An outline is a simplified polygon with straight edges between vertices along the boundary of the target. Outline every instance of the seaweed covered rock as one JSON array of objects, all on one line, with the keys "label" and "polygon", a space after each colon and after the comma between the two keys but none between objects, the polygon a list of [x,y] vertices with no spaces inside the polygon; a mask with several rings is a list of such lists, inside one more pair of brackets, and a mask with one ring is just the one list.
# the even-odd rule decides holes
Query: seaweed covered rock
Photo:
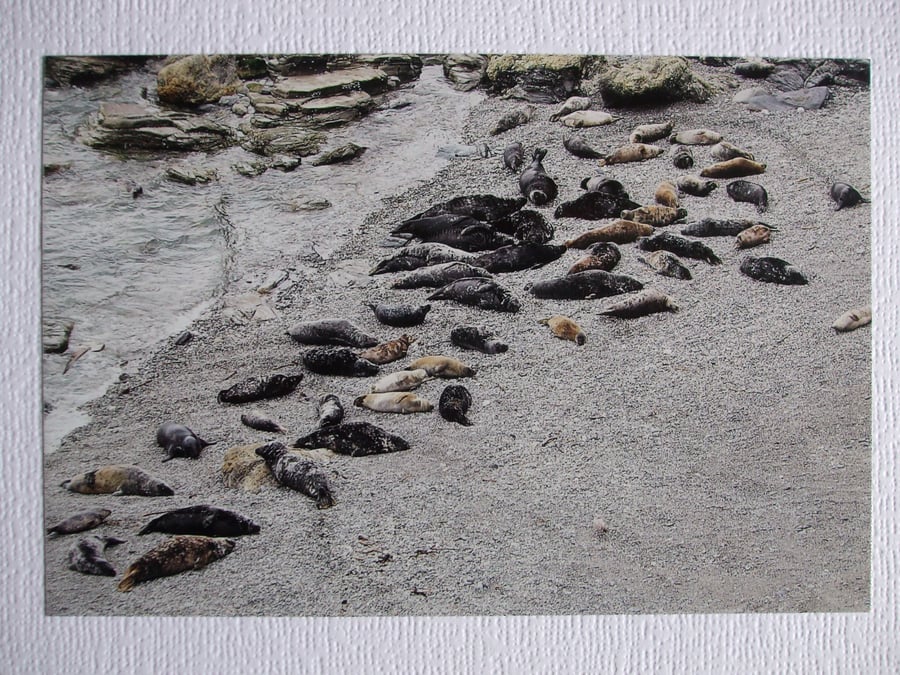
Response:
[{"label": "seaweed covered rock", "polygon": [[449,80],[454,89],[461,91],[469,91],[478,87],[484,76],[488,61],[488,56],[474,54],[450,54],[443,58],[443,73],[445,78]]},{"label": "seaweed covered rock", "polygon": [[683,100],[698,102],[706,102],[713,92],[712,86],[693,74],[688,61],[684,57],[672,56],[668,57],[640,57],[628,59],[623,62],[606,62],[597,75],[596,84],[605,104],[612,107],[624,107],[648,105],[657,105]]},{"label": "seaweed covered rock", "polygon": [[239,84],[236,57],[224,55],[192,55],[180,58],[169,63],[161,69],[157,77],[157,93],[160,101],[171,104],[186,106],[195,106],[218,101],[221,97],[235,93]]},{"label": "seaweed covered rock", "polygon": [[485,75],[493,92],[535,103],[556,103],[564,100],[578,90],[586,66],[591,58],[583,55],[522,55],[507,54],[490,56]]}]

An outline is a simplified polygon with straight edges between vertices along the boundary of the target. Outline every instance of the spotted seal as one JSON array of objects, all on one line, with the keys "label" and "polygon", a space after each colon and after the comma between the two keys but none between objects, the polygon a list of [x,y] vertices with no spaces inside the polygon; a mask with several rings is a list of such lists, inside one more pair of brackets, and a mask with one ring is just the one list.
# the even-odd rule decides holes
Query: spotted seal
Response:
[{"label": "spotted seal", "polygon": [[334,505],[334,499],[326,477],[317,467],[314,463],[295,454],[289,453],[285,445],[281,443],[275,442],[261,446],[255,450],[256,454],[264,459],[273,476],[278,483],[301,493],[315,500],[317,509],[325,509]]},{"label": "spotted seal", "polygon": [[516,244],[516,245],[501,247],[474,259],[473,264],[492,273],[507,273],[540,267],[561,257],[566,250],[566,246],[547,244]]},{"label": "spotted seal", "polygon": [[503,161],[503,165],[511,171],[518,172],[521,167],[524,160],[524,149],[522,143],[516,142],[511,144],[504,149],[502,157]]},{"label": "spotted seal", "polygon": [[683,235],[699,237],[736,236],[741,232],[748,228],[758,224],[756,221],[747,219],[726,219],[704,218],[699,221],[689,223],[680,231]]},{"label": "spotted seal", "polygon": [[462,349],[473,350],[479,351],[486,354],[495,354],[507,352],[509,348],[507,344],[494,337],[494,333],[482,327],[474,326],[459,326],[452,329],[450,335],[451,342],[456,346]]},{"label": "spotted seal", "polygon": [[538,206],[548,204],[556,198],[558,192],[558,188],[555,182],[546,172],[541,161],[546,157],[547,149],[537,148],[533,152],[531,164],[521,173],[519,180],[520,190],[529,202]]},{"label": "spotted seal", "polygon": [[205,441],[184,425],[173,423],[164,423],[157,428],[156,438],[157,444],[166,450],[167,456],[161,461],[166,462],[177,457],[197,459],[205,447],[215,445],[216,442]]},{"label": "spotted seal", "polygon": [[511,112],[501,117],[490,131],[490,135],[497,135],[514,128],[528,123],[532,118],[535,112],[535,107],[530,105],[525,107]]},{"label": "spotted seal", "polygon": [[357,377],[366,377],[376,374],[379,370],[379,366],[359,357],[350,349],[342,347],[317,347],[306,351],[302,358],[304,366],[313,373],[324,375],[333,375]]},{"label": "spotted seal", "polygon": [[737,180],[727,184],[726,191],[730,198],[737,202],[747,202],[755,205],[758,212],[763,213],[768,209],[768,194],[763,186],[753,182],[742,180]]},{"label": "spotted seal", "polygon": [[444,244],[430,242],[410,245],[405,247],[400,251],[389,257],[380,261],[369,271],[369,275],[374,275],[402,271],[409,271],[438,264],[456,261],[464,261],[475,256],[474,253],[463,251]]},{"label": "spotted seal", "polygon": [[677,132],[669,137],[669,142],[673,144],[692,145],[713,145],[722,141],[722,136],[717,132],[707,129],[691,129]]},{"label": "spotted seal", "polygon": [[248,378],[218,393],[217,400],[221,403],[237,404],[286,396],[294,391],[303,378],[303,373],[293,375],[275,374],[268,376]]},{"label": "spotted seal", "polygon": [[721,141],[710,148],[710,154],[712,158],[721,161],[725,161],[739,157],[742,157],[751,160],[756,160],[753,154],[734,145],[725,141]]},{"label": "spotted seal", "polygon": [[626,192],[613,195],[603,191],[587,191],[575,199],[564,202],[557,207],[554,213],[554,218],[579,218],[587,220],[596,220],[614,217],[618,217],[623,209],[636,208],[640,206],[631,201]]},{"label": "spotted seal", "polygon": [[610,271],[618,264],[621,259],[621,253],[617,245],[611,242],[597,242],[589,246],[587,255],[580,258],[568,269],[567,274],[573,274],[592,269],[598,269],[606,271]]},{"label": "spotted seal", "polygon": [[658,146],[641,143],[633,143],[617,148],[599,161],[600,166],[604,166],[616,164],[629,163],[643,161],[655,158],[664,153],[664,149]]},{"label": "spotted seal", "polygon": [[422,369],[408,369],[395,372],[384,376],[374,383],[370,388],[370,393],[406,392],[417,388],[424,382],[432,378],[426,370]]},{"label": "spotted seal", "polygon": [[574,238],[564,242],[566,247],[582,249],[597,242],[610,242],[620,244],[635,242],[639,237],[651,235],[655,229],[650,225],[623,219],[619,219],[608,225],[593,229],[583,233]]},{"label": "spotted seal", "polygon": [[654,195],[654,201],[658,204],[667,207],[678,208],[679,204],[678,196],[676,186],[670,181],[666,180],[657,185]]},{"label": "spotted seal", "polygon": [[641,239],[637,246],[642,250],[650,252],[662,249],[680,256],[702,260],[712,265],[721,264],[721,259],[708,247],[700,242],[692,241],[668,232],[663,232],[650,237]]},{"label": "spotted seal", "polygon": [[574,112],[582,110],[587,110],[591,104],[591,99],[588,97],[573,96],[566,99],[556,111],[549,116],[549,121],[553,122]]},{"label": "spotted seal", "polygon": [[676,182],[677,189],[681,192],[692,196],[705,197],[709,195],[712,191],[718,187],[718,184],[712,181],[705,181],[696,176],[690,175],[679,177]]},{"label": "spotted seal", "polygon": [[46,532],[61,535],[70,534],[88,530],[99,526],[111,513],[110,509],[102,508],[96,508],[78,512],[54,525],[48,528]]},{"label": "spotted seal", "polygon": [[450,422],[457,423],[464,426],[471,426],[472,422],[467,418],[467,413],[472,404],[472,399],[471,394],[465,386],[453,384],[446,386],[440,397],[439,404],[439,412],[442,418]]},{"label": "spotted seal", "polygon": [[540,244],[549,242],[554,237],[554,227],[544,217],[540,212],[529,209],[524,209],[491,223],[496,230],[512,235],[517,240],[522,243]]},{"label": "spotted seal", "polygon": [[376,318],[379,322],[392,327],[409,327],[421,324],[424,320],[431,308],[431,304],[426,304],[415,306],[407,305],[403,304],[399,305],[391,305],[383,303],[363,303],[368,307],[373,310]]},{"label": "spotted seal", "polygon": [[765,173],[766,165],[742,157],[738,157],[733,159],[711,165],[705,168],[700,172],[700,176],[706,178],[734,178]]},{"label": "spotted seal", "polygon": [[175,493],[171,488],[158,479],[148,474],[138,467],[133,465],[108,465],[77,475],[61,484],[61,486],[73,492],[84,494],[102,494],[146,496],[150,497],[161,496],[170,496]]},{"label": "spotted seal", "polygon": [[600,159],[603,155],[589,146],[588,143],[580,136],[574,135],[564,139],[563,144],[565,149],[571,154],[577,157],[587,159]]},{"label": "spotted seal", "polygon": [[67,553],[68,568],[85,574],[108,576],[116,576],[116,571],[112,566],[103,556],[103,552],[107,547],[122,544],[124,540],[108,536],[89,536],[81,539],[74,544]]},{"label": "spotted seal", "polygon": [[763,224],[756,224],[743,230],[736,235],[735,248],[740,249],[753,247],[770,242],[772,228]]},{"label": "spotted seal", "polygon": [[463,278],[450,283],[428,296],[427,300],[451,300],[462,304],[490,310],[513,313],[518,312],[520,307],[519,301],[513,296],[509,290],[490,279],[476,278]]},{"label": "spotted seal", "polygon": [[317,430],[295,441],[294,447],[305,448],[316,448],[325,447],[337,453],[355,457],[409,450],[410,445],[404,439],[367,422],[347,422]]},{"label": "spotted seal", "polygon": [[675,123],[671,120],[664,123],[638,125],[632,132],[629,138],[630,143],[651,143],[666,137],[671,133]]},{"label": "spotted seal", "polygon": [[540,323],[548,326],[555,337],[565,340],[573,341],[578,345],[584,345],[586,341],[586,336],[583,330],[575,321],[568,317],[563,315],[555,315],[538,321]]},{"label": "spotted seal", "polygon": [[661,275],[683,280],[691,280],[692,276],[690,271],[673,253],[663,250],[658,250],[651,253],[645,258],[641,257],[637,258],[656,272]]},{"label": "spotted seal", "polygon": [[609,125],[617,121],[621,118],[603,111],[585,110],[578,110],[570,113],[561,118],[561,122],[567,127],[580,128]]},{"label": "spotted seal", "polygon": [[405,276],[392,282],[391,287],[395,289],[411,289],[427,287],[438,288],[458,279],[476,277],[491,278],[490,272],[477,265],[477,258],[471,264],[460,261],[451,262],[420,268],[411,272]]},{"label": "spotted seal", "polygon": [[647,288],[632,296],[623,299],[605,308],[598,313],[602,315],[620,318],[634,318],[665,311],[676,312],[678,309],[671,297],[653,288]]},{"label": "spotted seal", "polygon": [[117,587],[119,591],[128,592],[138,583],[162,577],[199,569],[231,553],[235,545],[234,540],[191,535],[179,535],[164,541],[140,557],[128,567]]},{"label": "spotted seal", "polygon": [[686,170],[692,168],[694,164],[693,154],[688,146],[680,145],[676,147],[676,148],[672,156],[672,162],[675,167],[682,170]]},{"label": "spotted seal", "polygon": [[740,271],[747,276],[762,282],[789,285],[806,285],[809,281],[799,270],[786,261],[773,257],[754,257],[750,256],[741,262]]},{"label": "spotted seal", "polygon": [[832,325],[833,329],[838,332],[847,332],[855,330],[870,323],[872,319],[871,305],[865,306],[850,310],[846,312],[837,318]]},{"label": "spotted seal", "polygon": [[225,537],[258,534],[261,528],[251,520],[235,512],[205,504],[199,504],[168,511],[150,521],[138,532],[139,536],[154,532],[181,535],[200,535],[214,537]]},{"label": "spotted seal", "polygon": [[406,334],[402,334],[398,339],[391,340],[359,353],[359,357],[376,364],[381,365],[393,362],[402,358],[406,355],[409,348],[417,339]]},{"label": "spotted seal", "polygon": [[288,332],[291,338],[298,343],[312,345],[332,345],[363,348],[375,346],[379,341],[374,337],[365,333],[350,321],[338,318],[329,318],[316,320],[299,322],[291,327]]},{"label": "spotted seal", "polygon": [[319,399],[317,407],[317,428],[321,428],[331,426],[338,424],[343,420],[344,414],[344,409],[337,395],[329,393],[324,395]]},{"label": "spotted seal", "polygon": [[492,222],[516,212],[525,205],[526,199],[521,197],[511,198],[502,198],[489,194],[476,194],[459,196],[432,206],[408,220],[413,220],[445,214],[450,214],[468,216],[484,222]]},{"label": "spotted seal", "polygon": [[658,205],[650,205],[630,210],[623,210],[619,216],[623,219],[643,223],[657,227],[667,226],[680,221],[687,217],[687,210],[683,208],[676,208]]},{"label": "spotted seal", "polygon": [[406,366],[406,370],[412,371],[422,369],[431,377],[448,378],[462,378],[475,376],[475,370],[456,358],[442,355],[429,355],[416,360]]},{"label": "spotted seal", "polygon": [[589,270],[558,278],[554,278],[537,282],[531,285],[528,289],[533,296],[544,299],[581,299],[605,297],[643,288],[643,284],[630,276],[612,273],[601,270]]},{"label": "spotted seal", "polygon": [[371,393],[357,397],[354,401],[355,406],[378,412],[407,414],[421,412],[431,412],[434,407],[432,403],[410,392],[382,392],[378,393]]},{"label": "spotted seal", "polygon": [[867,202],[856,189],[847,183],[841,182],[835,182],[830,189],[830,197],[836,204],[835,209],[836,211],[846,207],[850,207],[862,202]]}]

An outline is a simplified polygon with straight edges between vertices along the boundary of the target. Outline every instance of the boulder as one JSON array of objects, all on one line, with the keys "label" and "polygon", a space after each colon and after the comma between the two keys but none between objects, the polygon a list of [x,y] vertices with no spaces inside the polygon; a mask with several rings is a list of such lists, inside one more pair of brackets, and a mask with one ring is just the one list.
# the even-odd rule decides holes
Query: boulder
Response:
[{"label": "boulder", "polygon": [[766,110],[771,112],[784,111],[793,111],[801,108],[810,110],[822,108],[831,92],[827,87],[809,87],[787,92],[780,92],[774,95],[760,95],[749,98],[745,102],[749,110]]},{"label": "boulder", "polygon": [[389,77],[397,77],[402,83],[414,80],[420,76],[423,65],[422,58],[417,55],[403,54],[368,54],[357,56],[356,61],[361,64],[384,71]]},{"label": "boulder", "polygon": [[753,60],[741,61],[734,64],[733,69],[734,73],[742,77],[754,79],[760,79],[765,78],[775,70],[775,65],[764,60],[752,59]]},{"label": "boulder", "polygon": [[639,57],[626,60],[622,63],[607,62],[601,65],[597,78],[597,86],[605,104],[611,107],[620,107],[650,105],[657,105],[682,100],[705,102],[713,92],[712,86],[693,74],[688,61],[682,57]]},{"label": "boulder", "polygon": [[328,54],[290,54],[286,55],[276,55],[268,58],[267,63],[268,67],[272,72],[282,76],[288,76],[324,72],[328,66],[329,58]]},{"label": "boulder", "polygon": [[388,89],[388,75],[380,69],[366,67],[356,67],[315,74],[286,77],[278,81],[272,89],[272,94],[277,97],[287,99],[325,97],[359,91],[363,91],[369,94],[380,93]]},{"label": "boulder", "polygon": [[869,83],[869,65],[868,61],[850,60],[827,60],[817,66],[804,82],[804,86],[813,87],[826,85],[847,86],[856,86]]},{"label": "boulder", "polygon": [[577,91],[589,57],[578,55],[519,55],[507,54],[490,56],[485,75],[493,93],[502,93],[531,102],[540,103],[554,103],[564,100]]},{"label": "boulder", "polygon": [[44,72],[45,82],[50,86],[63,86],[72,85],[81,86],[90,85],[120,74],[144,64],[150,58],[145,56],[110,57],[99,56],[86,56],[82,57],[47,57],[44,61]]},{"label": "boulder", "polygon": [[206,184],[214,180],[218,180],[218,173],[216,169],[201,169],[196,167],[186,166],[180,166],[176,167],[170,167],[166,170],[165,177],[171,181],[188,185]]},{"label": "boulder", "polygon": [[42,348],[44,353],[64,353],[68,348],[70,336],[74,326],[74,322],[68,319],[63,319],[45,318],[42,323]]},{"label": "boulder", "polygon": [[295,108],[303,114],[311,125],[319,127],[334,126],[355,120],[370,112],[376,106],[372,97],[364,91],[353,91],[347,94],[319,98],[313,98],[305,101]]},{"label": "boulder", "polygon": [[299,126],[287,124],[270,129],[258,129],[248,125],[241,126],[246,136],[240,145],[249,152],[270,157],[278,155],[285,155],[295,157],[302,157],[316,154],[327,138],[323,133]]},{"label": "boulder", "polygon": [[484,76],[488,61],[488,56],[474,54],[450,54],[443,58],[442,66],[444,77],[449,80],[454,89],[461,91],[469,91],[478,87]]},{"label": "boulder", "polygon": [[223,55],[192,55],[177,59],[162,68],[157,77],[157,94],[160,101],[171,104],[185,106],[196,106],[206,103],[214,103],[224,96],[235,93],[240,82],[237,73],[236,57]]}]

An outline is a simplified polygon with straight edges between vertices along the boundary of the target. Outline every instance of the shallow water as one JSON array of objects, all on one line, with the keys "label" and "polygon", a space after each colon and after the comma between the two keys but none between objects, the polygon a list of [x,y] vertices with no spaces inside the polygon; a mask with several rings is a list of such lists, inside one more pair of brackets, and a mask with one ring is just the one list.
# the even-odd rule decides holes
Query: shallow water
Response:
[{"label": "shallow water", "polygon": [[[358,122],[328,132],[323,152],[351,141],[368,148],[362,157],[349,163],[318,167],[305,163],[290,174],[274,169],[252,178],[238,174],[231,165],[260,159],[238,147],[212,153],[175,153],[138,157],[125,157],[88,148],[75,139],[75,131],[104,101],[141,102],[142,87],[153,96],[156,75],[143,69],[96,87],[48,89],[44,96],[44,163],[70,164],[67,169],[44,178],[42,213],[42,310],[45,317],[65,317],[75,322],[68,355],[43,355],[44,442],[47,452],[56,449],[65,434],[88,420],[78,407],[103,393],[120,375],[217,303],[235,282],[271,268],[275,257],[316,255],[327,258],[383,199],[429,179],[449,161],[438,156],[440,146],[458,142],[466,113],[483,95],[455,92],[442,77],[440,66],[425,67],[419,80],[387,95],[389,100],[409,100],[405,107],[375,111]],[[206,185],[186,186],[165,179],[165,169],[179,164],[218,170],[219,180]],[[327,199],[332,206],[319,211],[294,211],[289,203],[308,198]],[[81,345],[103,349],[88,352],[63,373],[72,351]],[[217,120],[236,125],[241,121],[225,109],[214,110]],[[138,197],[131,196],[134,183],[144,190]],[[428,136],[420,134],[427,121]]]}]

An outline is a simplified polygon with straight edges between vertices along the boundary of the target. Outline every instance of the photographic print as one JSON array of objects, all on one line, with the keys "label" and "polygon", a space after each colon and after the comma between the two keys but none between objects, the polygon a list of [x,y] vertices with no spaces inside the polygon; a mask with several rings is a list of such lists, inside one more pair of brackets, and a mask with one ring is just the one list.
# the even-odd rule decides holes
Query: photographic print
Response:
[{"label": "photographic print", "polygon": [[457,616],[864,612],[870,609],[871,453],[871,151],[869,61],[845,58],[543,54],[327,54],[52,56],[44,59],[41,210],[44,580],[47,615],[348,616]]}]

